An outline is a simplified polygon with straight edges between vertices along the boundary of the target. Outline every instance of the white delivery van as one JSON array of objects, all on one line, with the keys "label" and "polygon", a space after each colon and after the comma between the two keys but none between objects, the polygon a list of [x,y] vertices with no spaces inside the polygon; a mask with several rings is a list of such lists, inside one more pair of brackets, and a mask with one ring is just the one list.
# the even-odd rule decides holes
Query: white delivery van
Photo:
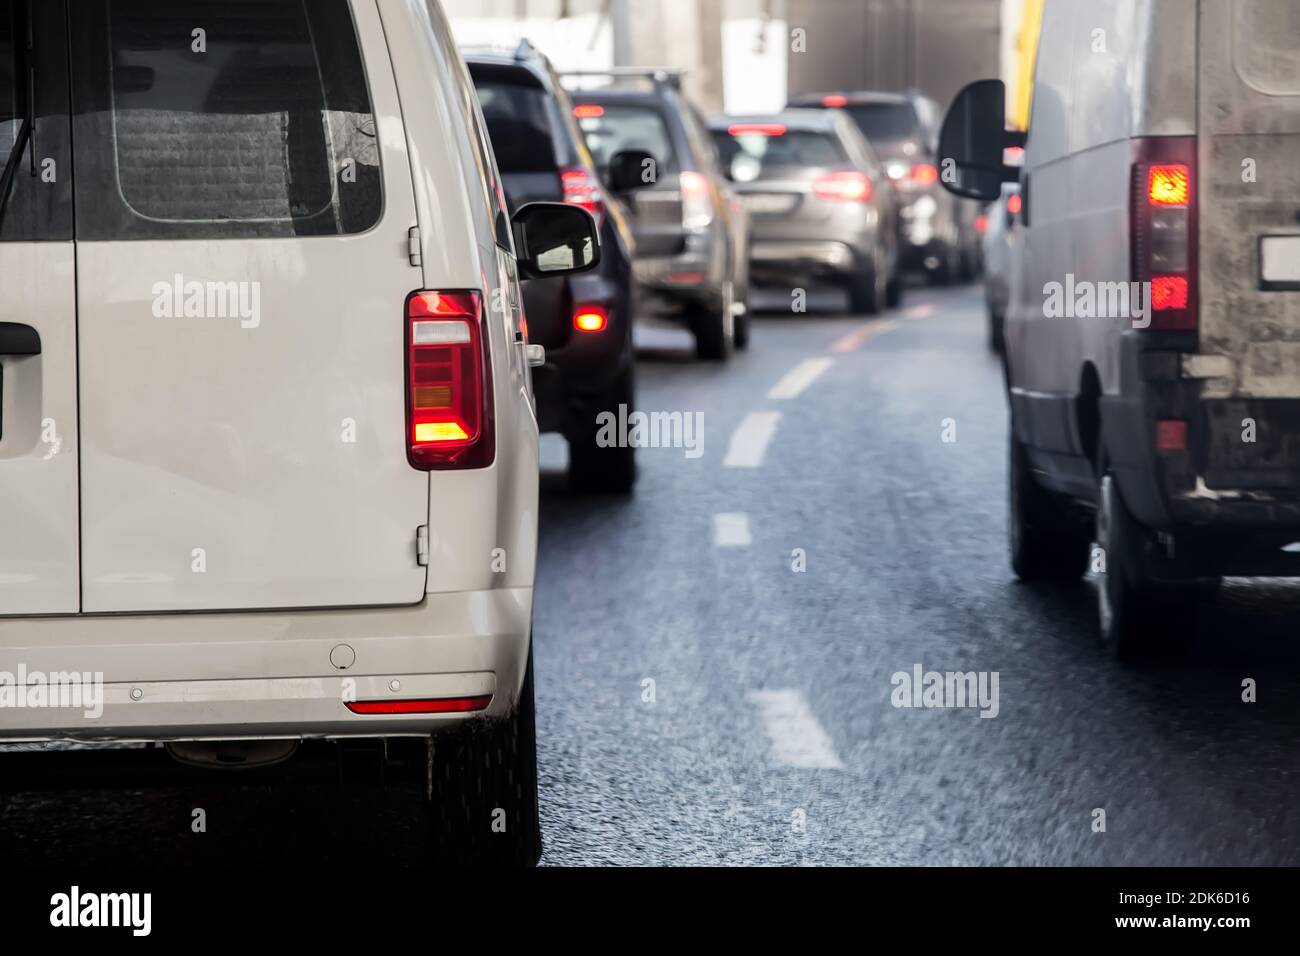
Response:
[{"label": "white delivery van", "polygon": [[[303,738],[412,737],[427,740],[429,788],[445,819],[505,859],[533,861],[539,852],[530,637],[538,510],[537,428],[532,392],[519,278],[579,271],[597,264],[600,249],[591,216],[572,205],[534,204],[509,219],[474,92],[437,0],[108,0],[69,4],[0,0],[0,579],[0,741],[166,741],[188,761],[204,763],[218,740],[225,760],[243,743],[250,761],[284,756]],[[68,699],[101,687],[99,713]],[[506,837],[491,831],[495,809],[507,810]]]},{"label": "white delivery van", "polygon": [[1021,140],[1003,131],[1003,89],[997,80],[973,84],[959,95],[945,123],[941,153],[950,162],[945,184],[961,194],[994,200],[1004,179],[1020,183],[1021,207],[1005,336],[1011,414],[1010,533],[1013,568],[1022,578],[1077,577],[1091,564],[1100,575],[1099,618],[1102,637],[1120,654],[1166,638],[1187,641],[1197,592],[1213,587],[1224,576],[1300,576],[1300,299],[1300,8],[1291,0],[1048,0],[1045,6],[1023,170],[1004,166],[1003,149]]}]

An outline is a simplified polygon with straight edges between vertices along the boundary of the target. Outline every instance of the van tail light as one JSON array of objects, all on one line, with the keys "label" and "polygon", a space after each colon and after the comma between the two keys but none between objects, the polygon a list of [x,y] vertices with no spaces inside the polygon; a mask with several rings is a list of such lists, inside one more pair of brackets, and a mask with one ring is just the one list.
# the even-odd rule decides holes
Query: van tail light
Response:
[{"label": "van tail light", "polygon": [[567,167],[560,172],[564,196],[564,202],[584,208],[596,218],[598,228],[605,211],[603,190],[597,179],[584,166]]},{"label": "van tail light", "polygon": [[873,188],[870,178],[863,173],[856,171],[841,171],[824,176],[814,181],[813,186],[814,195],[819,199],[830,201],[857,202],[865,203],[871,200],[873,193]]},{"label": "van tail light", "polygon": [[1146,287],[1153,331],[1196,331],[1198,326],[1197,265],[1196,137],[1150,137],[1137,142],[1132,174],[1130,219],[1133,280]]},{"label": "van tail light", "polygon": [[425,471],[481,468],[493,463],[495,445],[490,355],[480,293],[476,291],[414,292],[407,300],[407,380],[406,417],[408,460],[414,468]]},{"label": "van tail light", "polygon": [[702,174],[692,171],[685,171],[679,174],[682,209],[682,225],[685,230],[694,231],[706,229],[712,224],[714,215],[709,181]]}]

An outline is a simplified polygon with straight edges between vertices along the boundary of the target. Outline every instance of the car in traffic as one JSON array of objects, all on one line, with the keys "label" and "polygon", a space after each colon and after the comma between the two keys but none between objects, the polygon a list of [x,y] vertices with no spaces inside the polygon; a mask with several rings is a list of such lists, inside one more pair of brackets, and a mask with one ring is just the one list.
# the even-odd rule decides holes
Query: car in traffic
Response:
[{"label": "car in traffic", "polygon": [[[660,69],[565,73],[579,123],[602,177],[616,195],[627,200],[636,247],[634,267],[638,313],[679,321],[694,335],[698,357],[707,360],[726,360],[734,348],[747,348],[749,337],[748,219],[721,171],[716,150],[702,118],[680,90],[680,75]],[[620,155],[647,154],[645,161],[628,166],[614,161]],[[606,85],[591,88],[593,80]]]},{"label": "car in traffic", "polygon": [[598,417],[604,412],[627,416],[635,409],[632,285],[632,238],[621,204],[610,202],[573,113],[573,106],[549,60],[525,40],[512,51],[462,47],[478,95],[511,212],[532,201],[567,202],[591,211],[601,231],[601,261],[598,268],[581,274],[529,279],[523,284],[524,306],[530,341],[546,348],[546,364],[532,371],[541,431],[562,433],[569,444],[569,482],[581,491],[625,493],[636,483],[636,449],[629,443],[599,442]]},{"label": "car in traffic", "polygon": [[[1292,7],[1278,2],[1105,1],[1045,5],[1023,169],[1005,165],[1003,149],[1021,138],[1004,132],[1005,89],[999,80],[980,81],[961,91],[946,119],[939,152],[956,166],[951,188],[964,195],[995,200],[1003,181],[1018,180],[1022,204],[1005,339],[1010,406],[1010,547],[1013,569],[1023,579],[1076,578],[1088,569],[1097,574],[1099,635],[1119,655],[1191,641],[1198,598],[1226,576],[1300,576],[1300,332],[1300,235],[1293,175],[1300,130],[1300,55]],[[1094,55],[1085,37],[1103,34],[1111,40],[1105,57]],[[1127,96],[1115,97],[1116,76],[1130,78]]]},{"label": "car in traffic", "polygon": [[915,92],[858,91],[800,95],[790,99],[790,108],[839,110],[847,114],[859,127],[883,161],[889,176],[897,188],[903,204],[900,212],[903,264],[908,271],[923,271],[936,284],[945,285],[974,278],[981,269],[980,237],[975,223],[980,211],[977,204],[952,195],[941,187],[935,148],[942,110],[934,100]]},{"label": "car in traffic", "polygon": [[990,205],[982,240],[984,271],[983,281],[987,319],[988,341],[990,350],[1000,354],[1004,351],[1003,335],[1006,310],[1009,299],[1013,257],[1016,250],[1015,219],[1020,210],[1021,200],[1017,183],[1004,183],[999,199]]},{"label": "car in traffic", "polygon": [[796,287],[827,280],[846,287],[852,312],[871,315],[899,304],[904,293],[899,250],[898,207],[895,192],[874,150],[848,118],[838,111],[789,110],[778,114],[716,117],[709,123],[725,170],[751,218],[750,274],[755,284],[783,284]]},{"label": "car in traffic", "polygon": [[[0,376],[0,671],[53,681],[59,705],[0,708],[0,742],[159,743],[183,763],[248,769],[290,760],[303,741],[346,742],[415,775],[439,835],[477,859],[532,864],[540,854],[531,629],[538,523],[538,435],[529,370],[543,354],[526,336],[519,278],[566,275],[598,266],[600,241],[589,211],[567,203],[528,203],[509,214],[470,80],[438,3],[273,0],[216,6],[202,0],[120,0],[110,4],[0,3],[0,20],[31,42],[0,44],[0,162]],[[206,55],[192,55],[200,22]]]}]

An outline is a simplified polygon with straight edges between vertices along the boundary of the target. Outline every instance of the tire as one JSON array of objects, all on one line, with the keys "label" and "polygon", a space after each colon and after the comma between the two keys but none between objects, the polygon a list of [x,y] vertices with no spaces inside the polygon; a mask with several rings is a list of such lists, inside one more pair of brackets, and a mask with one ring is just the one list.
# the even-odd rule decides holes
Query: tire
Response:
[{"label": "tire", "polygon": [[695,335],[697,358],[706,361],[726,361],[731,355],[736,345],[735,318],[731,313],[731,306],[734,299],[734,288],[729,281],[724,287],[720,303],[713,307],[696,307],[691,310],[689,321]]},{"label": "tire", "polygon": [[510,866],[534,866],[541,856],[542,844],[538,807],[533,654],[531,639],[525,676],[514,714],[505,720],[467,727],[463,730],[433,736],[428,805],[441,844],[473,863]]},{"label": "tire", "polygon": [[1033,475],[1025,448],[1016,440],[1013,428],[1009,438],[1009,482],[1008,537],[1011,567],[1018,578],[1025,581],[1078,579],[1086,572],[1091,542],[1091,531],[1087,522],[1069,513],[1064,503],[1039,486]]},{"label": "tire", "polygon": [[1218,586],[1218,579],[1151,582],[1143,572],[1141,554],[1151,533],[1129,513],[1112,473],[1108,471],[1101,478],[1096,516],[1096,540],[1105,562],[1097,570],[1098,637],[1103,648],[1117,660],[1130,660],[1149,655],[1166,654],[1178,647],[1187,647],[1194,636],[1197,599]]},{"label": "tire", "polygon": [[1004,330],[1004,316],[990,308],[988,316],[988,346],[990,351],[999,355],[1005,353]]},{"label": "tire", "polygon": [[598,420],[601,413],[608,411],[618,415],[619,405],[626,405],[630,412],[635,406],[634,364],[630,362],[604,397],[586,403],[578,416],[578,424],[569,437],[570,458],[569,467],[569,482],[572,489],[580,493],[627,494],[633,490],[637,479],[636,448],[629,446],[600,447],[597,440],[601,431]]},{"label": "tire", "polygon": [[881,266],[881,256],[875,254],[871,265],[862,273],[850,278],[848,287],[850,311],[855,314],[876,315],[882,311],[887,295],[887,282]]},{"label": "tire", "polygon": [[905,292],[901,272],[896,272],[894,276],[889,281],[886,288],[885,303],[887,308],[894,309],[900,307],[903,301]]}]

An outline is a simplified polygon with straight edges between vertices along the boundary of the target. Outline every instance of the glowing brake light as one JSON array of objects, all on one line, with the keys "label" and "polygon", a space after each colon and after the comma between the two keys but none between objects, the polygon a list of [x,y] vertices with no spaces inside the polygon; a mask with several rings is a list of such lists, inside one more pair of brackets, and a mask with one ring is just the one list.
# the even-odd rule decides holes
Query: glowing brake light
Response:
[{"label": "glowing brake light", "polygon": [[741,123],[728,126],[728,132],[732,137],[753,136],[777,137],[786,135],[788,129],[785,125],[777,123]]},{"label": "glowing brake light", "polygon": [[608,313],[602,306],[585,306],[575,310],[574,325],[577,330],[585,332],[601,332],[608,326]]},{"label": "glowing brake light", "polygon": [[605,108],[598,104],[581,104],[575,106],[573,110],[574,116],[579,119],[594,119],[603,117],[605,114]]},{"label": "glowing brake light", "polygon": [[1190,200],[1190,176],[1188,166],[1180,164],[1153,164],[1148,169],[1148,198],[1153,205],[1186,206]]},{"label": "glowing brake light", "polygon": [[1186,276],[1178,275],[1160,275],[1151,278],[1151,291],[1150,296],[1152,309],[1156,311],[1183,310],[1187,308],[1189,295],[1188,280]]},{"label": "glowing brake light", "polygon": [[425,471],[484,467],[491,463],[495,453],[490,365],[479,291],[415,292],[407,300],[407,412],[408,460],[414,468]]},{"label": "glowing brake light", "polygon": [[847,106],[848,101],[846,96],[837,94],[832,94],[823,97],[822,102],[823,107],[828,108],[842,108]]},{"label": "glowing brake light", "polygon": [[938,171],[936,167],[927,163],[919,163],[912,167],[910,175],[911,181],[916,184],[922,186],[928,186],[938,181]]},{"label": "glowing brake light", "polygon": [[1022,199],[1019,193],[1015,193],[1008,196],[1006,205],[1008,213],[1013,216],[1018,215],[1021,211],[1023,203]]},{"label": "glowing brake light", "polygon": [[813,183],[814,195],[820,199],[828,201],[867,202],[872,198],[873,190],[871,180],[863,173],[855,171],[841,171],[820,178]]}]

